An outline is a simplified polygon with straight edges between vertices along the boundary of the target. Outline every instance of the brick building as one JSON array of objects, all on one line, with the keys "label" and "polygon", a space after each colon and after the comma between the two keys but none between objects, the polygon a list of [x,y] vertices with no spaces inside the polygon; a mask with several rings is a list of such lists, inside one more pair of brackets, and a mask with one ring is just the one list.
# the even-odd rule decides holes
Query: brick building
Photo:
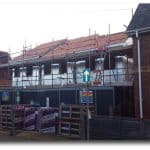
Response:
[{"label": "brick building", "polygon": [[141,58],[141,74],[142,100],[143,118],[147,118],[150,119],[150,108],[149,110],[150,104],[150,99],[149,101],[150,93],[150,4],[142,3],[144,4],[139,4],[139,5],[129,25],[127,29],[127,33],[131,36],[133,37],[133,50],[134,66],[134,70],[135,70],[134,74],[135,78],[134,83],[134,87],[135,107],[135,113],[136,117],[140,117],[140,105],[139,100],[140,100],[139,96],[139,92],[138,69],[138,51],[137,53],[138,46],[137,48],[138,41],[139,39],[139,42],[140,46],[139,46]]},{"label": "brick building", "polygon": [[5,64],[9,63],[8,62],[10,58],[9,54],[6,52],[0,51],[0,86],[1,88],[11,86],[11,75],[10,75],[8,70],[8,66],[6,65],[6,66],[5,68]]}]

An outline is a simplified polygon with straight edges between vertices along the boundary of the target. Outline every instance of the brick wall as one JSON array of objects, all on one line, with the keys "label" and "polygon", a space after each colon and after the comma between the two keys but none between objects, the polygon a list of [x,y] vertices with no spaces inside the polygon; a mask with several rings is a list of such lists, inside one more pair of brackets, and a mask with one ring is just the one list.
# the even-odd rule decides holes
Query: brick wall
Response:
[{"label": "brick wall", "polygon": [[[6,86],[11,86],[11,78],[9,77],[11,77],[8,71],[8,67],[3,67],[5,68],[0,68],[0,88],[2,88]],[[10,58],[9,54],[6,52],[0,51],[0,65],[3,64],[9,63],[8,62],[8,61]]]},{"label": "brick wall", "polygon": [[11,86],[11,79],[8,72],[8,68],[1,68],[0,71],[0,87],[9,86]]},{"label": "brick wall", "polygon": [[[142,83],[143,101],[143,114],[144,118],[149,118],[150,120],[150,33],[143,33],[145,34],[140,34],[140,42],[141,54],[141,58],[142,76]],[[138,63],[137,54],[137,42],[135,36],[134,38],[134,49],[133,47],[134,66],[135,73],[134,74],[135,78],[134,87],[135,107],[135,113],[136,117],[139,117],[139,100],[138,83],[138,74],[137,61]]]}]

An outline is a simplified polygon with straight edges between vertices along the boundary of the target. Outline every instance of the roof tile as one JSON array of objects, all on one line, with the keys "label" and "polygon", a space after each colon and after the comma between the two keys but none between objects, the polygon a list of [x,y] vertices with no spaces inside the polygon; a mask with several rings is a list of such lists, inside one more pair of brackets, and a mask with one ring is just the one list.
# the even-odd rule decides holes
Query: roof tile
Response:
[{"label": "roof tile", "polygon": [[[69,40],[61,40],[45,43],[38,46],[32,49],[25,51],[24,58],[32,57],[33,56],[41,56],[42,61],[44,59],[58,58],[66,55],[67,54],[71,54],[75,52],[83,51],[88,49],[105,50],[105,47],[109,44],[114,44],[118,43],[123,42],[128,38],[127,35],[122,32],[118,33],[108,35],[110,36],[102,35],[94,35],[83,37],[78,38]],[[19,57],[14,58],[14,62],[23,58],[23,55],[17,56]]]}]

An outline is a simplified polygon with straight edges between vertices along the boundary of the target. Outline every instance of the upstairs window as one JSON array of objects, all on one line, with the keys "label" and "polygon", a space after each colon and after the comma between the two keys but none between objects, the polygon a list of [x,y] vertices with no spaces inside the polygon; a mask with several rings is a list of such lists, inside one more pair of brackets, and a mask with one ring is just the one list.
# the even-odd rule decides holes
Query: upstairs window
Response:
[{"label": "upstairs window", "polygon": [[[110,57],[109,59],[109,55],[108,53],[105,57],[104,62],[104,70],[113,69],[115,69],[115,57],[111,54],[110,53]],[[110,62],[109,63],[109,61],[110,61]],[[109,65],[110,65],[110,66],[109,67]]]},{"label": "upstairs window", "polygon": [[20,72],[19,68],[15,68],[14,77],[20,77]]},{"label": "upstairs window", "polygon": [[45,64],[44,67],[44,75],[48,75],[51,74],[51,64]]},{"label": "upstairs window", "polygon": [[95,61],[95,57],[90,56],[90,61],[89,63],[89,59],[88,57],[85,61],[85,66],[86,68],[90,68],[92,70],[96,69],[95,68],[95,64],[96,66]]},{"label": "upstairs window", "polygon": [[60,74],[67,73],[67,62],[65,61],[61,61],[59,66],[59,70]]},{"label": "upstairs window", "polygon": [[32,76],[33,69],[32,66],[30,66],[26,68],[26,75],[27,77]]}]

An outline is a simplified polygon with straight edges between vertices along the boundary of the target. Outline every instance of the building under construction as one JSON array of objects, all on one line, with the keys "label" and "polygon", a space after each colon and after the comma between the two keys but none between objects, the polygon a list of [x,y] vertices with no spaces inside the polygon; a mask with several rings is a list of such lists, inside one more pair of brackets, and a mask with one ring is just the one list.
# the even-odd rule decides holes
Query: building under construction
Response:
[{"label": "building under construction", "polygon": [[[130,138],[150,138],[150,119],[149,102],[150,90],[149,85],[150,81],[149,76],[149,67],[150,63],[149,59],[150,37],[150,4],[139,4],[139,5],[128,27],[126,32],[122,32],[108,35],[91,35],[74,39],[63,39],[42,44],[33,48],[25,46],[21,52],[13,55],[4,52],[0,52],[0,101],[1,109],[0,113],[2,127],[7,127],[13,124],[13,127],[30,130],[37,130],[46,133],[53,133],[59,130],[59,134],[61,135],[91,139],[114,138]],[[15,116],[7,112],[13,112],[13,107],[15,107]],[[85,80],[85,70],[88,75]],[[84,103],[84,100],[90,100]],[[86,95],[86,99],[82,98]],[[90,118],[90,111],[92,115]],[[12,116],[17,118],[10,118]],[[87,93],[90,95],[88,98]],[[16,124],[12,121],[15,120]],[[37,117],[36,121],[35,113]]]},{"label": "building under construction", "polygon": [[[8,85],[1,84],[1,103],[8,103],[3,101],[3,91],[5,90],[9,91],[9,96],[10,98],[9,103],[24,104],[31,104],[45,106],[48,99],[48,105],[51,107],[57,107],[61,104],[80,104],[80,96],[79,92],[85,89],[86,87],[93,92],[93,102],[96,106],[96,113],[99,115],[109,115],[130,116],[134,116],[133,85],[133,69],[132,38],[130,38],[124,33],[114,33],[116,34],[104,35],[91,35],[74,39],[65,39],[42,44],[33,48],[25,46],[22,52],[17,56],[11,55],[11,59],[9,58],[7,63],[0,64],[0,69],[2,70],[7,69],[7,76],[1,73],[1,79],[8,77],[7,80]],[[85,68],[90,68],[90,82],[83,82],[83,72]]]}]

